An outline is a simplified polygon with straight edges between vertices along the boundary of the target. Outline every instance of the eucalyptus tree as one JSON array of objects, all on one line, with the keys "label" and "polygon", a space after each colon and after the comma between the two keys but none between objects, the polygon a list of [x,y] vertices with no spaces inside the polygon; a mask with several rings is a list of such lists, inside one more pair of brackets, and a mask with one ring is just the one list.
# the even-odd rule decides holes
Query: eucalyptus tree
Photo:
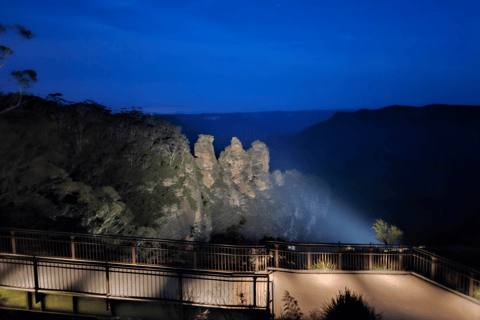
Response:
[{"label": "eucalyptus tree", "polygon": [[[0,22],[0,34],[4,33],[8,29],[12,29],[16,30],[18,35],[22,38],[27,39],[31,39],[36,36],[31,32],[25,28],[19,25],[11,26],[3,26]],[[2,45],[0,45],[0,59],[4,61],[3,62],[1,66],[0,64],[0,69],[4,65],[6,57],[9,55],[13,54],[13,50],[9,48]]]},{"label": "eucalyptus tree", "polygon": [[[30,87],[31,82],[37,82],[37,73],[32,70],[26,70],[22,71],[18,70],[16,71],[12,71],[11,74],[15,79],[20,88],[19,99],[17,105],[13,106],[2,111],[1,113],[17,108],[20,104],[22,94],[25,89]],[[32,39],[35,35],[31,32],[25,28],[19,25],[11,26],[4,26],[0,23],[0,34],[4,33],[8,29],[14,29],[21,38],[28,39]],[[13,54],[13,50],[2,45],[0,47],[0,58],[3,62],[0,68],[4,65],[7,56]]]},{"label": "eucalyptus tree", "polygon": [[20,104],[23,91],[31,86],[31,82],[37,82],[37,74],[35,71],[31,70],[26,70],[22,71],[12,71],[10,75],[14,76],[18,84],[20,89],[19,98],[17,105],[13,106],[2,111],[1,113],[17,108]]},{"label": "eucalyptus tree", "polygon": [[380,219],[377,219],[375,224],[374,224],[372,228],[377,232],[375,239],[379,241],[384,243],[385,245],[389,245],[393,244],[398,241],[401,236],[402,236],[403,232],[399,230],[396,226],[391,225],[393,226],[388,227],[388,224],[384,221]]}]

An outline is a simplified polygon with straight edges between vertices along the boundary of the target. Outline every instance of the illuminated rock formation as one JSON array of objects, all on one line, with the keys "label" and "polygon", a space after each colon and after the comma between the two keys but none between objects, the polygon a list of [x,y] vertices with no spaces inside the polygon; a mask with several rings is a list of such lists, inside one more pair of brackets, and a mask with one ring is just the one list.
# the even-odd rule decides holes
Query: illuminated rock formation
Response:
[{"label": "illuminated rock formation", "polygon": [[214,137],[209,135],[199,135],[199,139],[194,146],[194,151],[196,158],[196,163],[200,169],[203,176],[202,181],[205,187],[210,188],[213,184],[219,177],[219,173],[220,169],[218,163],[216,159],[212,142],[214,141]]}]

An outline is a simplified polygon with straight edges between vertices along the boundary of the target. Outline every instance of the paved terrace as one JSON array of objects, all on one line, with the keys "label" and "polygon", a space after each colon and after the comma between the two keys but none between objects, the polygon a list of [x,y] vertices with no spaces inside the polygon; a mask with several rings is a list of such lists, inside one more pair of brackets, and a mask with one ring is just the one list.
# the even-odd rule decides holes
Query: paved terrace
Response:
[{"label": "paved terrace", "polygon": [[348,287],[352,293],[359,294],[375,309],[375,313],[381,313],[384,319],[397,320],[480,320],[480,303],[470,300],[451,291],[446,287],[440,285],[420,275],[407,272],[390,273],[386,271],[371,274],[350,272],[323,274],[278,271],[272,274],[270,278],[274,285],[273,295],[275,299],[274,312],[278,315],[284,303],[280,300],[286,290],[296,299],[301,310],[306,316],[315,308],[321,308],[326,303],[331,304],[332,298],[335,298]]},{"label": "paved terrace", "polygon": [[[145,319],[171,318],[171,314],[161,314],[165,307],[155,308],[160,300],[211,308],[258,309],[278,316],[283,305],[281,300],[286,289],[297,301],[305,316],[313,309],[328,303],[347,287],[356,294],[361,294],[365,300],[387,319],[480,319],[480,276],[478,272],[442,258],[422,249],[409,247],[395,248],[389,246],[334,244],[310,244],[271,242],[264,246],[227,246],[178,241],[57,233],[12,229],[0,229],[0,295],[11,298],[3,306],[37,311],[87,314],[95,309],[95,315],[107,317],[137,315],[142,311]],[[143,303],[141,307],[125,308],[130,303]]]}]

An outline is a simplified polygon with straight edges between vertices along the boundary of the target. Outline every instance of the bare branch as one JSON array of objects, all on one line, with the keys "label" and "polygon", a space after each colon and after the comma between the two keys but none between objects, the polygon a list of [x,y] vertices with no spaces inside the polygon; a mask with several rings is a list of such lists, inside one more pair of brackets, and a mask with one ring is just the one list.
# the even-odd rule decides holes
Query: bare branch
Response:
[{"label": "bare branch", "polygon": [[[8,29],[16,29],[17,33],[19,34],[21,38],[30,39],[31,39],[36,36],[31,32],[25,28],[19,25],[11,26],[4,26],[0,23],[0,34],[5,32]],[[2,66],[1,64],[0,69],[4,64],[5,60],[8,55],[13,54],[13,50],[4,46],[0,46],[0,57],[3,61]]]},{"label": "bare branch", "polygon": [[29,88],[31,84],[30,82],[37,82],[37,74],[35,71],[31,70],[25,70],[23,71],[13,71],[12,70],[11,75],[15,77],[20,89],[20,98],[16,106],[13,106],[2,111],[1,113],[17,108],[20,105],[22,92],[25,88]]},{"label": "bare branch", "polygon": [[0,45],[0,59],[4,60],[3,61],[2,66],[1,64],[0,69],[4,65],[6,57],[11,54],[13,54],[13,50],[2,45],[1,47]]},{"label": "bare branch", "polygon": [[36,36],[31,32],[23,27],[19,25],[16,25],[15,28],[17,29],[17,33],[22,37],[27,39],[31,39]]}]

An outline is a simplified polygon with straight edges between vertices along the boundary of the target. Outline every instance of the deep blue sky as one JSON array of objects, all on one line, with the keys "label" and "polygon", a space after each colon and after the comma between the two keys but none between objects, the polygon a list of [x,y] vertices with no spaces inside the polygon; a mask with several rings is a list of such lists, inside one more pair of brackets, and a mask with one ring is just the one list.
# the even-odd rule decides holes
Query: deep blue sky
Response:
[{"label": "deep blue sky", "polygon": [[89,99],[115,110],[137,106],[149,113],[196,113],[378,108],[394,104],[417,106],[435,103],[480,105],[480,0],[445,0],[385,1],[381,0],[333,1],[259,1],[168,0],[136,1],[107,0],[75,1],[2,0],[1,4],[0,23],[5,26],[21,25],[36,35],[32,40],[22,40],[12,29],[0,36],[0,44],[13,49],[14,54],[7,57],[0,71],[0,90],[6,92],[19,91],[15,81],[10,75],[10,71],[32,69],[38,73],[38,81],[26,92],[45,97],[50,93],[63,93],[65,100],[79,102]]}]

